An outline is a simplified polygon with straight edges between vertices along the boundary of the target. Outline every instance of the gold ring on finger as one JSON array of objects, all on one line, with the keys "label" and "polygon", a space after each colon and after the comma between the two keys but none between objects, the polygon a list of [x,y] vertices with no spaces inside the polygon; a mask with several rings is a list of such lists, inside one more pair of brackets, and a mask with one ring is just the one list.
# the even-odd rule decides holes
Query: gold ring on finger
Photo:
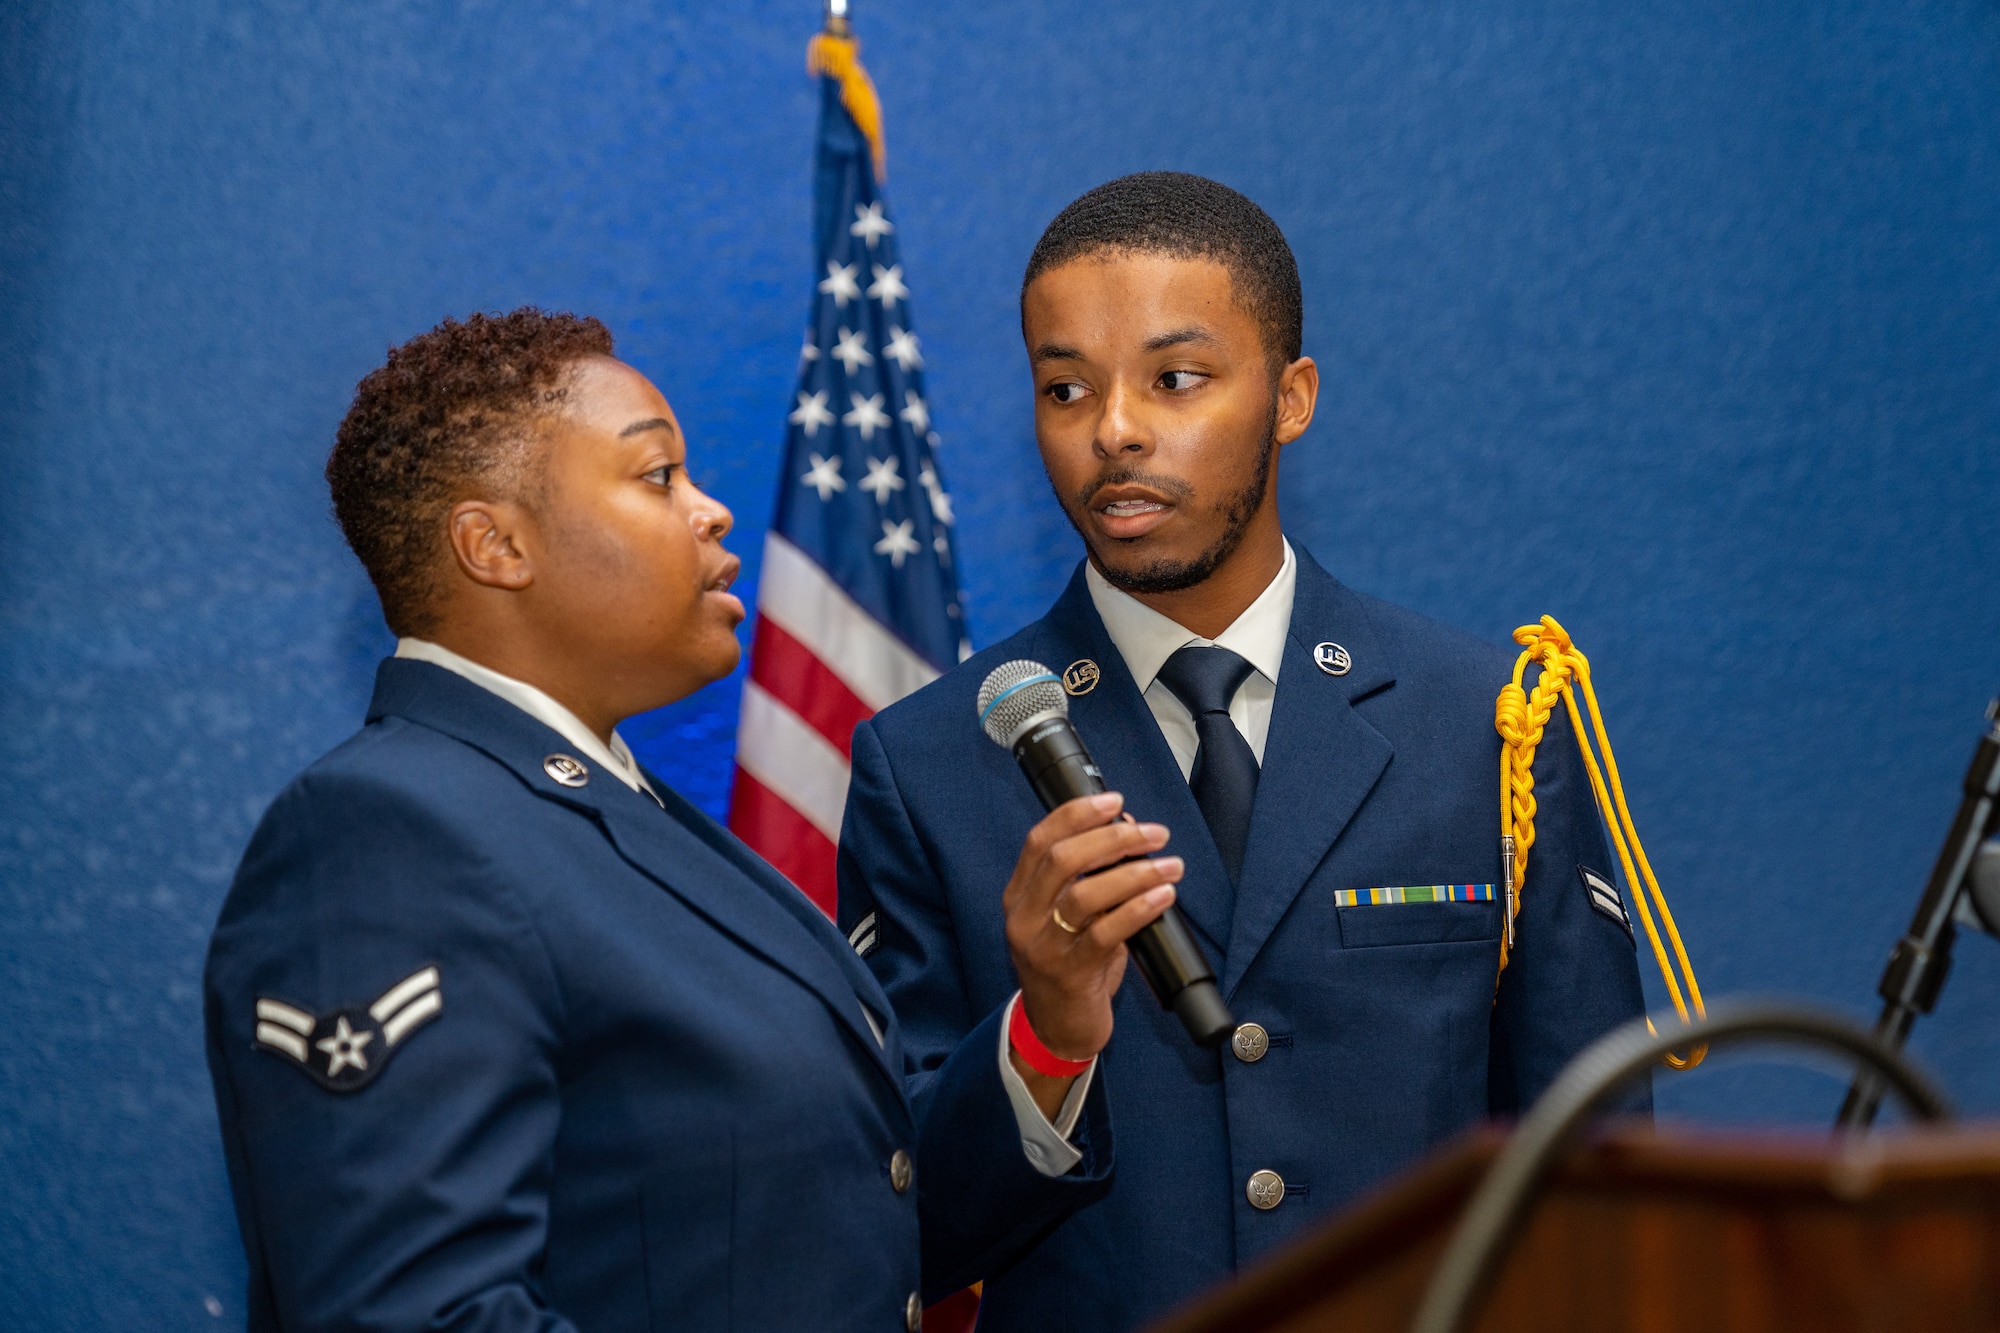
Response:
[{"label": "gold ring on finger", "polygon": [[1081,934],[1081,927],[1072,925],[1065,920],[1056,906],[1052,905],[1051,916],[1054,923],[1065,932],[1071,935]]}]

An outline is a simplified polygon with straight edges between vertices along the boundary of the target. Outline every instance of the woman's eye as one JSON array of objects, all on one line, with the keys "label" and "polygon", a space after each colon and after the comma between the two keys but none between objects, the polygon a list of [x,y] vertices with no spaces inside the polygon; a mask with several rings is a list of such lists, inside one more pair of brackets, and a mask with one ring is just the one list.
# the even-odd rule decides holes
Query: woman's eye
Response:
[{"label": "woman's eye", "polygon": [[1166,371],[1160,378],[1161,387],[1171,392],[1187,390],[1195,387],[1208,377],[1197,372],[1186,370]]},{"label": "woman's eye", "polygon": [[667,464],[643,474],[643,479],[662,487],[670,486],[672,476],[676,465]]},{"label": "woman's eye", "polygon": [[1082,397],[1085,391],[1084,386],[1073,382],[1059,382],[1049,387],[1048,392],[1055,402],[1062,404],[1073,403]]}]

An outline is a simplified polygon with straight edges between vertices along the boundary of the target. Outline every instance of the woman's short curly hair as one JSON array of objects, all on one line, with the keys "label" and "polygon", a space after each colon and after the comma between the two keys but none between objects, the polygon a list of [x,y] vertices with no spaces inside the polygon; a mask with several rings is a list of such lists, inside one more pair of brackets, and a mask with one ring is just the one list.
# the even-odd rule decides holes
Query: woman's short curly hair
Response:
[{"label": "woman's short curly hair", "polygon": [[389,351],[385,365],[361,379],[326,466],[335,517],[378,592],[386,622],[397,635],[423,635],[436,627],[436,597],[445,568],[445,519],[454,503],[468,499],[524,499],[536,475],[533,419],[556,409],[565,398],[567,371],[583,357],[613,355],[611,332],[597,319],[524,307],[502,315],[473,314],[463,322],[451,319]]}]

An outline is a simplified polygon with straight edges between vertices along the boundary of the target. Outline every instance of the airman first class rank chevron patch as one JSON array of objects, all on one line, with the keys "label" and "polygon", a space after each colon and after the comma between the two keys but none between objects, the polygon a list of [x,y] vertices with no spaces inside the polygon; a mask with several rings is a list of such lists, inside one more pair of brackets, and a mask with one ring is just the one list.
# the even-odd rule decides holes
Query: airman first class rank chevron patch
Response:
[{"label": "airman first class rank chevron patch", "polygon": [[1618,890],[1605,876],[1580,864],[1577,868],[1582,883],[1592,907],[1621,927],[1625,934],[1636,943],[1630,919]]},{"label": "airman first class rank chevron patch", "polygon": [[373,1081],[387,1064],[390,1056],[415,1030],[431,1021],[442,1011],[442,997],[439,970],[435,965],[423,968],[393,986],[370,1005],[340,1007],[321,1015],[272,997],[257,998],[254,1047],[285,1058],[330,1092],[353,1093]]},{"label": "airman first class rank chevron patch", "polygon": [[1336,907],[1346,907],[1392,904],[1446,902],[1478,902],[1493,901],[1495,894],[1494,884],[1410,886],[1336,890],[1334,896]]},{"label": "airman first class rank chevron patch", "polygon": [[874,950],[878,942],[878,933],[876,928],[877,913],[870,911],[849,934],[848,940],[859,956],[865,958]]}]

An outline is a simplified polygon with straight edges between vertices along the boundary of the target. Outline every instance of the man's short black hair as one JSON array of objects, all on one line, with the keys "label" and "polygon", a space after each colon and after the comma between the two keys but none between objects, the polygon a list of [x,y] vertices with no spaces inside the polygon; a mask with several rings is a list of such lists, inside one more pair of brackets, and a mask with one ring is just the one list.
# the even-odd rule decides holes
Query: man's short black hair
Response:
[{"label": "man's short black hair", "polygon": [[1258,205],[1240,193],[1213,180],[1187,173],[1156,171],[1124,176],[1092,189],[1070,204],[1050,223],[1031,254],[1022,283],[1023,301],[1029,285],[1043,272],[1100,251],[1161,254],[1176,258],[1209,260],[1228,268],[1239,303],[1258,321],[1268,353],[1278,367],[1298,359],[1302,351],[1302,294],[1295,257],[1279,227]]},{"label": "man's short black hair", "polygon": [[399,635],[422,635],[436,628],[435,598],[447,560],[445,520],[452,506],[464,499],[513,500],[525,498],[537,473],[532,419],[557,409],[565,397],[564,380],[576,361],[613,354],[611,332],[597,319],[524,307],[503,315],[474,314],[463,322],[450,319],[388,352],[386,364],[361,380],[325,468],[336,518],[377,591],[388,626]]}]

